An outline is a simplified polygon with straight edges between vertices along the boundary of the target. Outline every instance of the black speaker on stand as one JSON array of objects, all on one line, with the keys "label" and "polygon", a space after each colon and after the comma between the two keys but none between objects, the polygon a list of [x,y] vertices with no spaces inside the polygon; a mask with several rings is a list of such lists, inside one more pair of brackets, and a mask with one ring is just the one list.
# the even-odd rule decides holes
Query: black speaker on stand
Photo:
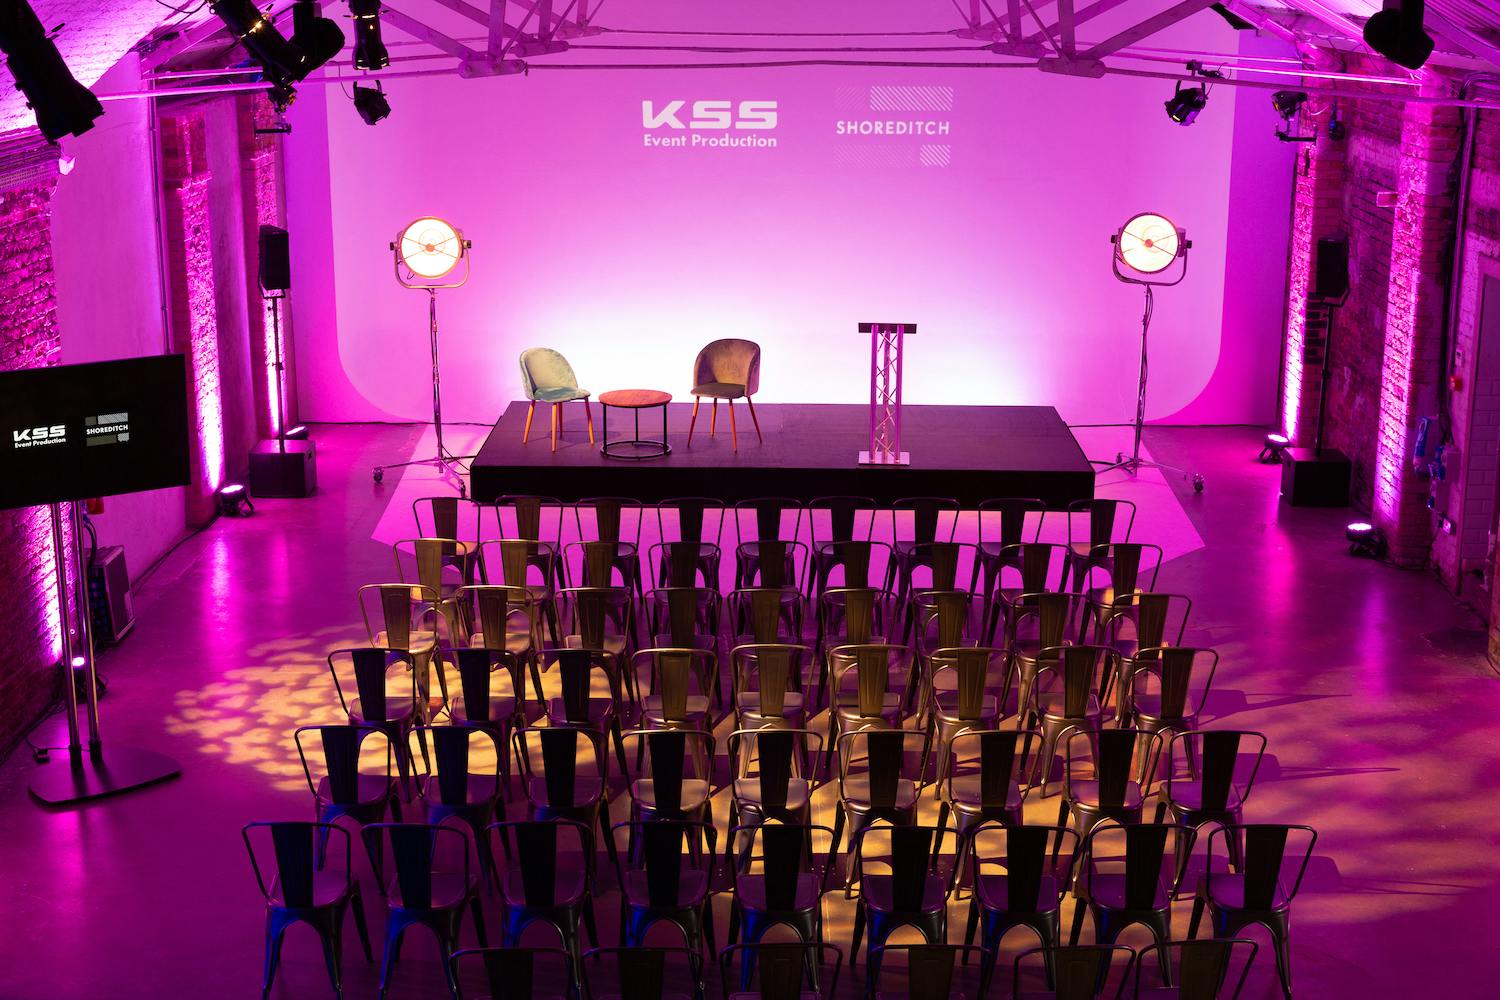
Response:
[{"label": "black speaker on stand", "polygon": [[[1304,329],[1303,362],[1321,361],[1321,370],[1317,419],[1312,447],[1287,448],[1283,453],[1281,497],[1292,506],[1329,507],[1348,507],[1351,476],[1351,461],[1340,450],[1323,447],[1327,397],[1331,378],[1332,311],[1346,301],[1349,289],[1347,240],[1340,238],[1318,239],[1313,270],[1313,287],[1309,290]],[[1315,330],[1322,335],[1312,336]]]},{"label": "black speaker on stand", "polygon": [[249,486],[252,497],[304,498],[316,490],[315,445],[311,439],[289,440],[287,436],[284,373],[279,317],[280,302],[285,298],[291,284],[288,232],[276,226],[262,225],[259,232],[259,281],[264,301],[270,304],[272,321],[272,366],[274,373],[277,438],[258,443],[249,456]]}]

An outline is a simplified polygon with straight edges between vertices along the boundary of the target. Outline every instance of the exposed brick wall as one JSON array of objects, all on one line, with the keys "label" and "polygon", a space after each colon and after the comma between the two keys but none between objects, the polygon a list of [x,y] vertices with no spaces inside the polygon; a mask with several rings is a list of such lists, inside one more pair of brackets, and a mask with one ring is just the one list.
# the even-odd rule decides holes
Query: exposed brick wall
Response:
[{"label": "exposed brick wall", "polygon": [[[0,606],[7,610],[0,637],[0,749],[9,749],[30,721],[50,703],[57,691],[57,675],[53,669],[59,655],[56,572],[47,507],[0,512]],[[55,168],[50,176],[33,177],[0,189],[0,371],[57,364],[61,343],[56,322],[48,203],[56,181]]]},{"label": "exposed brick wall", "polygon": [[162,169],[167,218],[166,254],[168,263],[170,308],[176,349],[187,355],[194,440],[192,451],[193,486],[185,492],[189,522],[203,523],[213,514],[215,493],[224,477],[224,446],[212,243],[208,207],[209,176],[205,146],[204,122],[201,112],[187,110],[161,117]]},{"label": "exposed brick wall", "polygon": [[[270,438],[276,434],[277,394],[272,329],[273,319],[269,301],[263,301],[258,279],[259,250],[258,237],[260,225],[286,226],[281,134],[265,130],[276,123],[274,110],[264,95],[256,94],[237,97],[240,127],[245,247],[252,357],[257,373],[253,386],[261,436]],[[289,295],[279,302],[279,320],[282,358],[286,366],[281,381],[286,399],[281,403],[289,426],[298,423],[292,348],[293,310]]]},{"label": "exposed brick wall", "polygon": [[1343,197],[1345,174],[1345,144],[1322,136],[1298,158],[1294,192],[1293,229],[1289,246],[1288,291],[1288,323],[1282,390],[1282,428],[1299,446],[1310,446],[1315,439],[1319,387],[1323,369],[1323,354],[1315,336],[1308,337],[1309,306],[1318,307],[1311,299],[1313,288],[1313,264],[1317,240],[1343,234]]}]

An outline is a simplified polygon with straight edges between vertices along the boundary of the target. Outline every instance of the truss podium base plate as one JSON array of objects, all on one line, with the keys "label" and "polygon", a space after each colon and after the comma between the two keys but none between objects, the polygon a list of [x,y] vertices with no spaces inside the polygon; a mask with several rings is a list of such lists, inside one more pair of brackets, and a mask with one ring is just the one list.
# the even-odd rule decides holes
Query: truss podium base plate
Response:
[{"label": "truss podium base plate", "polygon": [[35,771],[30,787],[32,794],[44,804],[59,806],[105,797],[166,780],[181,774],[181,767],[175,760],[152,751],[124,746],[109,746],[93,751],[84,750],[77,758],[71,758],[65,751]]},{"label": "truss podium base plate", "polygon": [[877,452],[873,454],[863,449],[858,456],[858,465],[899,466],[905,466],[910,465],[910,453],[905,451],[899,453]]}]

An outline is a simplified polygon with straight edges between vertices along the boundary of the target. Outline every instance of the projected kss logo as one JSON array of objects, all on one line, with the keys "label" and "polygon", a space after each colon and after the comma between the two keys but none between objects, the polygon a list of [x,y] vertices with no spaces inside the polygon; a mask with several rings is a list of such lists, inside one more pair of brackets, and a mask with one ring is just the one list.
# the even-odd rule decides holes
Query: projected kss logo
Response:
[{"label": "projected kss logo", "polygon": [[66,425],[50,425],[12,431],[12,438],[13,448],[17,450],[36,447],[62,444],[66,443]]},{"label": "projected kss logo", "polygon": [[[711,134],[744,131],[758,132],[776,129],[779,122],[777,101],[759,100],[732,101],[728,100],[673,100],[662,103],[644,99],[641,104],[644,147],[650,148],[764,148],[777,146],[777,139],[771,136],[753,135],[748,136]],[[663,129],[688,133],[683,135],[655,134]]]}]

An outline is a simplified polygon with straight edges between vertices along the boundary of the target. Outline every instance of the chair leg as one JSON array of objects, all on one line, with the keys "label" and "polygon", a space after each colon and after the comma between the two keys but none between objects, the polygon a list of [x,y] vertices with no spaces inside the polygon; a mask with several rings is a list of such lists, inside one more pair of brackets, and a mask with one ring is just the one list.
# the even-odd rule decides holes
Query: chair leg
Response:
[{"label": "chair leg", "polygon": [[279,962],[283,936],[290,922],[278,918],[275,913],[268,911],[265,940],[265,950],[262,997],[269,996]]},{"label": "chair leg", "polygon": [[557,449],[557,444],[560,422],[560,404],[553,403],[551,406],[551,451],[555,452]]},{"label": "chair leg", "polygon": [[1078,942],[1088,904],[1083,899],[1075,898],[1075,908],[1069,944],[1074,946]]},{"label": "chair leg", "polygon": [[486,927],[480,898],[476,896],[471,901],[470,906],[477,938],[481,947],[488,947]]},{"label": "chair leg", "polygon": [[1196,939],[1199,926],[1203,913],[1205,905],[1205,900],[1201,894],[1195,897],[1187,938],[1190,940]]},{"label": "chair leg", "polygon": [[690,422],[689,432],[687,442],[690,445],[701,401],[701,397],[695,397],[694,405]]},{"label": "chair leg", "polygon": [[373,957],[367,924],[361,894],[356,890],[352,896],[350,905],[353,912],[356,928],[365,958],[367,962],[373,962]]},{"label": "chair leg", "polygon": [[336,997],[343,998],[340,971],[341,971],[341,920],[335,919],[319,928],[323,954],[328,974]]},{"label": "chair leg", "polygon": [[758,419],[755,412],[752,399],[747,395],[745,398],[747,407],[748,407],[757,436],[758,442],[763,443],[763,437],[758,423]]},{"label": "chair leg", "polygon": [[733,399],[728,399],[728,412],[731,429],[732,445],[732,450],[737,451],[737,432],[733,407]]},{"label": "chair leg", "polygon": [[585,406],[589,440],[592,446],[595,442],[594,427],[592,419],[591,405],[589,400],[586,397],[583,401]]},{"label": "chair leg", "polygon": [[527,411],[527,416],[523,432],[523,444],[527,443],[534,416],[536,405],[536,401],[532,400]]},{"label": "chair leg", "polygon": [[714,437],[716,430],[716,422],[718,398],[714,396],[711,408],[710,437]]}]

